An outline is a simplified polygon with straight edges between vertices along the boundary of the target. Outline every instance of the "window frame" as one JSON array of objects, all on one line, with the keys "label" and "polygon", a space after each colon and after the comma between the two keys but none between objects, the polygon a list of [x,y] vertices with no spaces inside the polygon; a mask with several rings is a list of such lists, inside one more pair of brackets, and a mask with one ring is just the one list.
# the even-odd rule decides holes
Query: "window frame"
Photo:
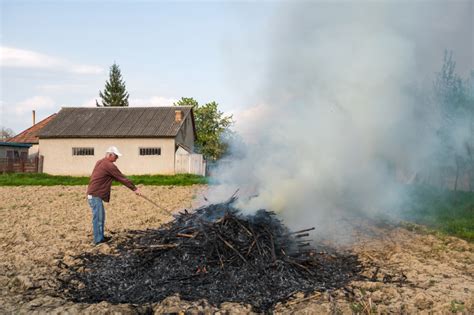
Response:
[{"label": "window frame", "polygon": [[72,147],[72,156],[95,156],[95,148],[93,147]]},{"label": "window frame", "polygon": [[141,156],[161,156],[161,147],[139,147],[138,150],[138,155]]}]

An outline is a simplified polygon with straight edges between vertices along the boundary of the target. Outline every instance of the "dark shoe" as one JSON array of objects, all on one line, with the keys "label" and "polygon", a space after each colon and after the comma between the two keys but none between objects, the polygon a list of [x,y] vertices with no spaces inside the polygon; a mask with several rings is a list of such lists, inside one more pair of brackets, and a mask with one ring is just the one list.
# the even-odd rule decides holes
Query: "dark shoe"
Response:
[{"label": "dark shoe", "polygon": [[108,237],[103,237],[105,238],[101,241],[93,244],[95,245],[96,245],[96,246],[101,244],[103,243],[107,243],[112,240],[112,237],[106,236]]}]

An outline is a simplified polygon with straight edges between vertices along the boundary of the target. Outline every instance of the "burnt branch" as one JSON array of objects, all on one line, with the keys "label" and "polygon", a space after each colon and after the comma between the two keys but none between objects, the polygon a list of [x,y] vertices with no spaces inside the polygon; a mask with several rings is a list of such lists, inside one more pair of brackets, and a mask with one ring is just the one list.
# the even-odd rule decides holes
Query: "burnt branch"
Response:
[{"label": "burnt branch", "polygon": [[205,299],[216,305],[226,301],[249,303],[258,311],[268,310],[277,302],[286,300],[294,293],[300,291],[309,294],[343,287],[360,273],[361,267],[356,256],[316,251],[305,238],[313,228],[293,232],[283,225],[273,212],[261,210],[250,216],[245,216],[232,206],[236,198],[234,194],[226,203],[205,206],[194,211],[184,211],[175,216],[173,221],[158,229],[127,232],[125,240],[116,245],[117,254],[111,255],[85,253],[75,258],[80,262],[70,267],[63,263],[58,266],[66,271],[59,278],[58,293],[76,302],[94,303],[102,301],[139,304],[159,302],[168,296],[178,293],[182,299],[192,300]]}]

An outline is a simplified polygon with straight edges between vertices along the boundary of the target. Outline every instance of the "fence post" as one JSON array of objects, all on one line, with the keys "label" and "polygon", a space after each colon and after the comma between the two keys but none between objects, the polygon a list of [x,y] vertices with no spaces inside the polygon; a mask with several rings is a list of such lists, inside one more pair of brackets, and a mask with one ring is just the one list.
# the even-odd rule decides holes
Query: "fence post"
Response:
[{"label": "fence post", "polygon": [[43,172],[44,156],[42,155],[39,156],[38,167],[38,173],[43,173]]},{"label": "fence post", "polygon": [[13,172],[14,170],[14,162],[12,158],[7,158],[7,172]]}]

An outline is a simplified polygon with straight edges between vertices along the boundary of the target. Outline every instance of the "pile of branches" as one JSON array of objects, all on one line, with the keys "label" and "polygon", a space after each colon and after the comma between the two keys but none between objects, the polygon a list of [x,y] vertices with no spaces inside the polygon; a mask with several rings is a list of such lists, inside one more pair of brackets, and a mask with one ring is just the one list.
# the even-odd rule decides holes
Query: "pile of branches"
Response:
[{"label": "pile of branches", "polygon": [[225,302],[241,302],[253,305],[256,311],[268,310],[276,303],[287,299],[296,292],[307,292],[322,291],[342,287],[360,272],[361,268],[356,256],[316,251],[307,240],[310,229],[294,232],[289,231],[272,212],[261,210],[253,215],[245,216],[232,206],[233,198],[227,202],[204,207],[192,212],[182,212],[173,221],[159,229],[129,232],[127,240],[117,244],[118,254],[110,255],[86,253],[78,257],[80,262],[72,266],[62,265],[69,270],[60,280],[60,291],[73,301],[91,303],[103,301],[138,304],[158,302],[169,296],[177,293],[185,300],[206,299],[215,305]]}]

